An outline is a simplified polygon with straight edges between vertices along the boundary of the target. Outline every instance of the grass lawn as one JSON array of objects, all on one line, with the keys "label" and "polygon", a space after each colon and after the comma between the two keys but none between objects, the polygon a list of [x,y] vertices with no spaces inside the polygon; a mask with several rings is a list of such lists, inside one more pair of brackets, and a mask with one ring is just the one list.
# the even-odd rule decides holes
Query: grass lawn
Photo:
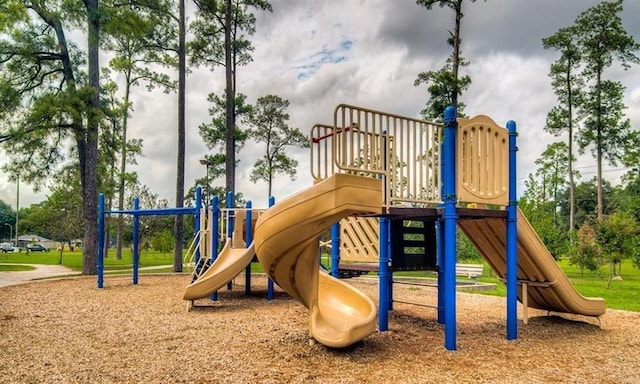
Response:
[{"label": "grass lawn", "polygon": [[5,272],[26,271],[30,271],[35,270],[35,268],[27,265],[0,265],[0,272]]},{"label": "grass lawn", "polygon": [[[27,256],[26,252],[0,254],[0,263],[17,263],[55,265],[61,265],[66,266],[76,271],[82,271],[82,251],[64,251],[61,258],[59,252],[55,251],[49,252],[30,252]],[[132,265],[132,255],[130,249],[123,249],[123,257],[119,261],[115,256],[115,250],[110,249],[108,255],[104,258],[105,268],[105,273],[114,270],[131,269]],[[164,265],[173,265],[173,253],[162,253],[154,251],[143,250],[140,255],[140,267]]]}]

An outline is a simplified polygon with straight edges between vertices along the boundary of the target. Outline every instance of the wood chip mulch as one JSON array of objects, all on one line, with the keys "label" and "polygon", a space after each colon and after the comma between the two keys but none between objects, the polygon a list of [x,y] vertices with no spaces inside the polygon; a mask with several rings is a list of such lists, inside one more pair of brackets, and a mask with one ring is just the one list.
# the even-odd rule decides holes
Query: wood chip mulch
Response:
[{"label": "wood chip mulch", "polygon": [[[200,299],[189,313],[181,296],[190,277],[185,275],[144,275],[137,286],[132,286],[129,277],[107,277],[104,290],[97,289],[94,277],[39,282],[0,288],[0,383],[383,383],[640,383],[640,313],[610,310],[602,317],[602,329],[595,318],[581,318],[577,321],[531,309],[529,325],[519,324],[519,340],[511,343],[505,339],[505,307],[503,298],[458,292],[458,351],[445,351],[443,327],[436,322],[436,309],[396,303],[390,317],[388,332],[374,334],[347,349],[333,350],[318,344],[310,346],[307,336],[308,310],[279,290],[274,301],[265,300],[265,277],[252,276],[253,295],[244,295],[244,277],[238,277],[233,291],[221,291],[217,302]],[[433,288],[398,285],[393,288],[398,299],[435,304],[437,291]],[[375,280],[359,278],[350,281],[377,301],[377,284]]]}]

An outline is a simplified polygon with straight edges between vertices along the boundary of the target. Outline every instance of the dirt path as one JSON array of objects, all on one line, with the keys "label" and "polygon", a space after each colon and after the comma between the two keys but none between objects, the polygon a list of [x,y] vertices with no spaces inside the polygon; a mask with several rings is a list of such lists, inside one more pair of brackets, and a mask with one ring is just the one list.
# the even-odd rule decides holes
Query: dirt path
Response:
[{"label": "dirt path", "polygon": [[[51,277],[66,276],[74,274],[73,270],[67,267],[58,265],[25,264],[18,264],[21,265],[27,265],[35,268],[34,270],[26,271],[0,272],[0,287],[8,286],[25,283],[37,279],[47,278]],[[3,265],[17,265],[15,264],[10,264],[0,263]]]}]

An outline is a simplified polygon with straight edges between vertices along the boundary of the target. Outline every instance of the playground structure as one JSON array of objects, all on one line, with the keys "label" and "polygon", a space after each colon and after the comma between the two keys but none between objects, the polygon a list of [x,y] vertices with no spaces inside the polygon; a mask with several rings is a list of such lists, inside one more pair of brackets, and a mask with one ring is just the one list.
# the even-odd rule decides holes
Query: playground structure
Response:
[{"label": "playground structure", "polygon": [[[203,221],[199,199],[192,211],[199,223],[196,238],[197,260],[212,260],[185,290],[184,299],[189,300],[211,296],[247,267],[247,291],[250,285],[249,265],[256,255],[269,278],[310,310],[309,338],[331,347],[346,347],[364,338],[376,330],[383,331],[388,330],[388,311],[392,309],[393,270],[435,270],[438,277],[438,320],[445,328],[445,348],[456,350],[456,227],[460,228],[470,239],[497,275],[507,285],[507,340],[517,339],[517,301],[521,300],[523,306],[588,316],[601,316],[605,310],[604,299],[584,298],[576,291],[517,206],[515,183],[516,139],[515,122],[509,121],[505,130],[485,115],[469,119],[456,119],[455,109],[447,108],[444,125],[343,104],[335,108],[333,125],[315,125],[311,132],[311,171],[315,184],[287,198],[265,211],[229,209],[222,220],[213,200],[208,220]],[[377,270],[379,279],[378,309],[370,298],[337,278],[341,267],[350,268],[353,264],[367,265],[367,270]],[[318,234],[330,228],[331,232],[332,256],[331,275],[320,271]],[[218,255],[217,232],[229,239]],[[422,250],[419,255],[403,251],[409,248]],[[218,223],[228,223],[225,228],[218,228]],[[419,225],[404,225],[407,220]],[[274,297],[271,284],[269,298]]]},{"label": "playground structure", "polygon": [[[484,115],[471,119],[457,119],[454,108],[447,108],[444,125],[348,105],[339,105],[334,112],[334,125],[315,125],[311,135],[311,170],[316,184],[284,200],[263,214],[256,225],[254,246],[263,268],[277,284],[310,309],[309,337],[329,346],[342,347],[359,341],[375,329],[375,306],[357,294],[346,284],[320,272],[317,261],[318,248],[317,235],[335,223],[350,216],[379,217],[377,254],[379,282],[378,331],[387,331],[392,298],[392,266],[396,256],[390,254],[392,238],[401,236],[390,229],[392,219],[411,219],[433,224],[437,242],[424,242],[425,248],[436,252],[438,279],[438,321],[445,325],[445,348],[456,350],[456,281],[455,274],[457,225],[467,234],[499,278],[507,284],[507,340],[517,339],[517,300],[530,307],[589,316],[599,316],[605,312],[604,300],[582,297],[571,284],[516,205],[516,124],[510,121],[506,130]],[[332,230],[333,247],[348,245],[338,227]],[[368,259],[375,247],[370,233],[362,251]],[[348,226],[360,225],[362,233],[370,232],[371,225],[361,225],[357,220]]]},{"label": "playground structure", "polygon": [[[195,197],[195,205],[190,207],[151,209],[140,209],[139,198],[134,198],[132,210],[105,210],[103,193],[99,195],[98,220],[98,260],[97,264],[98,276],[97,282],[98,288],[104,288],[104,224],[106,215],[115,214],[131,215],[133,219],[132,262],[132,284],[137,285],[139,281],[139,262],[140,258],[139,239],[139,222],[141,216],[182,215],[193,215],[195,236],[188,247],[182,263],[193,267],[192,283],[185,291],[184,300],[190,300],[190,308],[196,298],[210,297],[212,301],[217,299],[217,290],[226,285],[231,289],[231,281],[245,269],[245,291],[248,295],[251,290],[251,262],[256,260],[252,245],[252,230],[258,217],[265,209],[253,209],[250,200],[244,208],[233,207],[234,193],[227,193],[226,208],[221,208],[217,196],[213,197],[208,207],[202,202],[202,189],[197,187]],[[268,280],[267,298],[272,299],[274,295],[273,281]],[[274,205],[274,199],[270,197],[269,204]],[[220,243],[225,244],[219,253]]]}]

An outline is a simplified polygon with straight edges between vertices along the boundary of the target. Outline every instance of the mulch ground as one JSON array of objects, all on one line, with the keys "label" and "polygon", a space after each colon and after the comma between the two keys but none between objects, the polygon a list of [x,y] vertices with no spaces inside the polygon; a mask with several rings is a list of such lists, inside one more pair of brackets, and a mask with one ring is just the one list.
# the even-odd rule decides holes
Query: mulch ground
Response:
[{"label": "mulch ground", "polygon": [[[445,351],[443,327],[437,323],[435,309],[397,303],[390,315],[390,331],[374,334],[346,349],[336,350],[309,344],[307,336],[308,310],[281,291],[272,302],[265,300],[265,277],[253,276],[254,295],[244,296],[244,279],[239,277],[233,291],[221,291],[218,303],[200,299],[190,312],[181,297],[190,276],[182,275],[141,276],[139,286],[132,286],[129,277],[107,277],[105,289],[98,290],[93,277],[39,282],[0,288],[0,383],[466,383],[640,383],[640,313],[610,310],[602,317],[602,329],[596,319],[584,318],[574,321],[531,309],[529,325],[520,324],[518,341],[510,342],[505,339],[505,307],[503,298],[458,292],[458,351]],[[396,298],[435,305],[437,291],[433,287],[394,286]],[[359,277],[350,281],[377,301],[377,282]]]}]

